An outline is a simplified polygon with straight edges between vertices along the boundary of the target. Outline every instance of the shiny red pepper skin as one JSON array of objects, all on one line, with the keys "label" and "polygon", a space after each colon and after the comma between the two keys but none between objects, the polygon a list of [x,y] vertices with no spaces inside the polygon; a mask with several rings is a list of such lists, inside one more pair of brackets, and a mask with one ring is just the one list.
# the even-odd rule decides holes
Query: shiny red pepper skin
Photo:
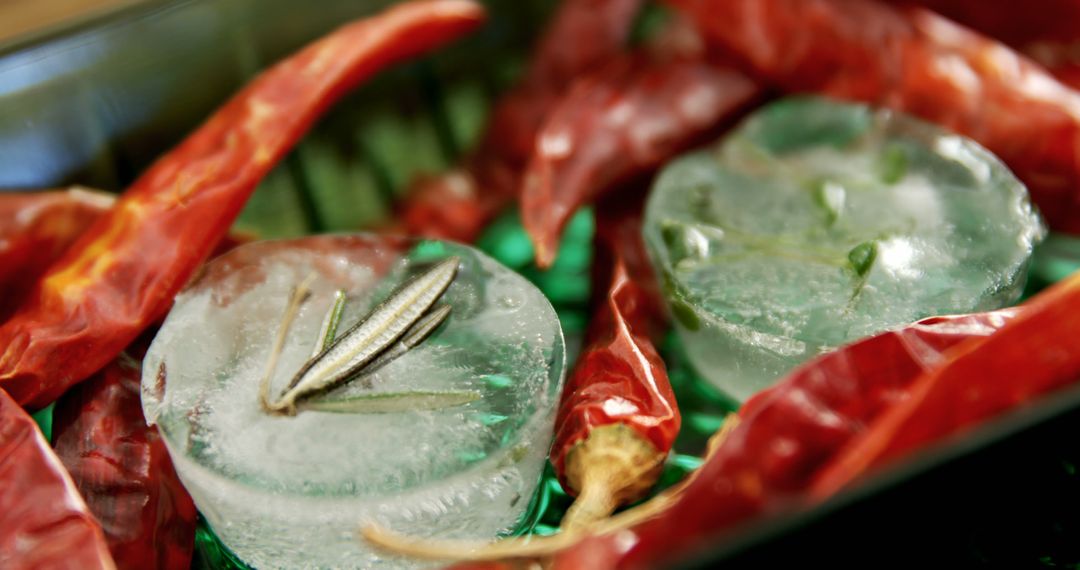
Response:
[{"label": "shiny red pepper skin", "polygon": [[34,570],[46,568],[99,569],[115,569],[100,527],[81,498],[74,484],[33,420],[12,398],[0,389],[0,514],[0,568],[7,570]]},{"label": "shiny red pepper skin", "polygon": [[332,102],[386,65],[423,53],[476,27],[484,17],[480,6],[465,0],[428,0],[401,4],[378,15],[341,28],[262,73],[183,142],[152,165],[118,201],[116,207],[92,226],[46,273],[21,309],[0,328],[0,383],[22,406],[43,407],[71,386],[104,366],[167,308],[171,300],[218,243],[257,184]]},{"label": "shiny red pepper skin", "polygon": [[647,568],[716,540],[715,534],[749,519],[794,507],[807,501],[806,493],[819,474],[872,424],[898,405],[925,374],[939,367],[952,349],[971,339],[985,339],[1015,317],[1015,308],[997,312],[968,316],[931,318],[904,328],[876,335],[820,357],[796,369],[780,383],[750,399],[739,412],[740,421],[667,510],[633,528],[587,539],[557,557],[554,568],[577,568],[586,559],[590,568]]},{"label": "shiny red pepper skin", "polygon": [[897,0],[901,4],[921,5],[965,26],[1009,44],[1048,69],[1057,79],[1075,88],[1080,88],[1080,0],[1044,0],[1035,5],[1008,0]]},{"label": "shiny red pepper skin", "polygon": [[922,375],[907,391],[907,398],[887,410],[868,430],[858,435],[815,481],[812,494],[817,497],[827,497],[870,470],[892,462],[906,454],[925,447],[945,437],[960,434],[971,427],[1029,401],[1080,380],[1080,309],[1080,274],[1075,274],[1021,306],[1019,316],[993,336],[971,339],[947,352],[948,364]]},{"label": "shiny red pepper skin", "polygon": [[196,518],[195,506],[177,476],[165,446],[156,428],[148,426],[143,416],[140,398],[141,366],[129,353],[122,353],[116,360],[85,382],[69,390],[57,403],[54,413],[54,448],[104,532],[112,556],[119,569],[188,569],[191,564]]},{"label": "shiny red pepper skin", "polygon": [[613,424],[627,425],[665,457],[671,449],[680,427],[681,418],[664,364],[653,343],[664,332],[665,316],[640,234],[641,220],[636,212],[629,211],[617,214],[602,211],[597,216],[597,263],[609,268],[609,286],[594,315],[586,339],[586,345],[565,385],[556,421],[556,431],[550,459],[564,487],[575,495],[578,489],[566,479],[565,462],[568,454],[596,428]]},{"label": "shiny red pepper skin", "polygon": [[0,323],[19,305],[27,290],[31,288],[39,276],[94,222],[111,206],[115,199],[112,195],[75,187],[67,190],[23,193],[8,192],[0,193]]},{"label": "shiny red pepper skin", "polygon": [[648,53],[644,50],[615,59],[598,72],[580,78],[551,111],[537,137],[522,183],[521,218],[534,243],[538,265],[545,268],[553,262],[564,225],[579,207],[619,184],[647,174],[694,143],[719,130],[724,123],[740,115],[762,92],[756,83],[738,70],[708,62],[701,53],[690,56]]},{"label": "shiny red pepper skin", "polygon": [[667,0],[699,23],[710,42],[728,53],[765,80],[787,91],[812,92],[884,106],[910,113],[975,139],[1000,157],[1023,180],[1052,228],[1068,232],[1080,232],[1080,99],[1080,94],[1055,80],[1046,70],[1011,49],[921,8],[900,8],[871,0]]},{"label": "shiny red pepper skin", "polygon": [[1072,42],[1080,39],[1080,0],[1041,0],[1036,4],[1025,3],[1012,0],[891,0],[896,4],[920,5],[975,30],[1025,51],[1027,47],[1036,42]]},{"label": "shiny red pepper skin", "polygon": [[500,98],[493,111],[478,147],[461,168],[435,176],[422,177],[414,182],[405,202],[398,211],[404,233],[468,242],[474,241],[488,222],[518,198],[520,175],[532,150],[534,140],[545,117],[567,87],[577,76],[600,66],[623,51],[634,19],[643,0],[563,0],[550,22],[542,33],[524,78],[512,89]]}]

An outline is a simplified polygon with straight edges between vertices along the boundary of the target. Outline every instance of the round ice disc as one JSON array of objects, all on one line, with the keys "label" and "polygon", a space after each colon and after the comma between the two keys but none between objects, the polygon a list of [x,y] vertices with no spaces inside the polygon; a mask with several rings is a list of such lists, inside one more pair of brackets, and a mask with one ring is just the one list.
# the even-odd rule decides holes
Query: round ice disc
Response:
[{"label": "round ice disc", "polygon": [[[385,558],[357,539],[356,531],[363,522],[379,522],[397,531],[426,536],[490,538],[513,527],[526,508],[538,482],[550,441],[554,410],[564,371],[564,345],[557,315],[542,294],[526,280],[470,247],[445,242],[358,235],[339,235],[246,244],[218,258],[178,297],[144,361],[143,404],[147,419],[160,428],[182,479],[218,536],[246,562],[260,568],[410,566],[406,561]],[[384,366],[317,397],[323,401],[366,400],[398,403],[349,413],[303,410],[294,416],[268,414],[260,405],[259,384],[292,289],[310,278],[311,295],[301,304],[272,376],[270,395],[279,396],[313,351],[336,290],[347,295],[339,335],[366,316],[403,284],[451,255],[460,258],[458,273],[434,307],[450,306],[449,316],[428,338]],[[429,394],[410,405],[413,394]]]},{"label": "round ice disc", "polygon": [[644,233],[686,349],[699,372],[727,393],[741,400],[767,386],[798,363],[846,342],[931,315],[995,309],[1013,303],[1021,292],[1033,246],[1045,232],[1024,187],[998,159],[972,141],[902,114],[818,98],[799,98],[778,102],[756,113],[713,148],[689,154],[666,167],[656,181],[647,208]]}]

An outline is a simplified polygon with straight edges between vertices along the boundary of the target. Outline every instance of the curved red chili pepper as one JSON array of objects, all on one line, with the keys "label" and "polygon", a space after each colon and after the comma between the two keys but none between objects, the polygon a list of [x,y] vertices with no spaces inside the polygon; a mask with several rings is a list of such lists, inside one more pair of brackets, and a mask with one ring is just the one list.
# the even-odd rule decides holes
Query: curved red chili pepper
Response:
[{"label": "curved red chili pepper", "polygon": [[479,144],[479,156],[497,157],[509,165],[521,169],[532,152],[535,137],[550,109],[565,88],[582,74],[598,68],[623,52],[634,20],[643,4],[643,0],[563,0],[547,29],[541,36],[531,63],[521,83],[502,98],[494,109],[490,126]]},{"label": "curved red chili pepper", "polygon": [[32,570],[48,568],[115,569],[100,527],[79,495],[78,491],[34,421],[7,393],[0,389],[0,566],[6,570]]},{"label": "curved red chili pepper", "polygon": [[476,27],[484,17],[481,7],[467,0],[427,0],[401,4],[373,17],[346,26],[312,44],[261,74],[175,149],[166,154],[135,182],[109,213],[92,226],[44,276],[20,311],[0,328],[0,385],[22,404],[38,408],[109,362],[163,311],[224,234],[259,181],[333,101],[386,65],[423,53]]},{"label": "curved red chili pepper", "polygon": [[1022,49],[1033,43],[1047,41],[1073,42],[1080,39],[1080,0],[1042,0],[1036,5],[1026,4],[1012,0],[891,0],[897,4],[920,5],[982,33]]},{"label": "curved red chili pepper", "polygon": [[1036,6],[1028,6],[1013,0],[897,0],[898,3],[922,5],[952,20],[1010,45],[1044,66],[1059,80],[1075,88],[1080,88],[1080,0],[1044,0]]},{"label": "curved red chili pepper", "polygon": [[635,527],[612,534],[588,538],[556,558],[555,568],[574,568],[582,560],[591,560],[590,568],[640,568],[657,564],[676,552],[687,553],[720,531],[751,518],[800,504],[818,475],[872,424],[898,405],[927,373],[948,365],[949,350],[970,339],[983,340],[1018,317],[1015,308],[1002,311],[967,316],[931,318],[904,328],[876,335],[820,357],[796,369],[784,381],[750,399],[739,412],[740,420],[668,509]]},{"label": "curved red chili pepper", "polygon": [[76,187],[66,190],[24,193],[0,193],[0,323],[20,304],[24,295],[47,268],[53,262],[95,221],[114,203],[115,196]]},{"label": "curved red chili pepper", "polygon": [[1078,273],[1023,305],[1018,317],[992,336],[971,339],[949,351],[947,363],[921,376],[907,391],[907,398],[888,409],[869,429],[859,435],[816,479],[812,492],[815,497],[827,497],[870,469],[892,462],[899,457],[1000,414],[1016,406],[1080,380],[1080,351],[1077,346],[1080,333],[1080,277]]},{"label": "curved red chili pepper", "polygon": [[65,393],[54,409],[54,448],[96,519],[101,523],[112,556],[119,569],[167,569],[186,570],[191,565],[196,519],[195,505],[177,477],[164,443],[155,427],[146,426],[140,401],[141,365],[125,352],[99,373]]},{"label": "curved red chili pepper", "polygon": [[634,19],[643,0],[564,0],[541,35],[525,76],[518,85],[502,96],[496,104],[477,149],[461,168],[440,175],[421,178],[414,182],[403,205],[398,210],[405,233],[467,242],[474,241],[486,224],[517,198],[520,177],[542,122],[567,86],[578,76],[603,64],[623,51]]},{"label": "curved red chili pepper", "polygon": [[562,523],[566,529],[608,516],[616,506],[638,499],[653,486],[678,433],[681,419],[664,363],[653,345],[653,339],[663,333],[665,317],[640,235],[641,219],[635,211],[613,212],[614,208],[597,213],[597,263],[610,268],[610,285],[591,322],[585,347],[565,385],[556,422],[556,431],[550,459],[565,489],[579,497]]},{"label": "curved red chili pepper", "polygon": [[1080,100],[1080,94],[1057,81],[1041,67],[1003,45],[954,24],[924,9],[903,9],[870,0],[668,0],[696,20],[711,41],[754,69],[761,77],[789,91],[807,91],[876,104],[911,113],[975,139],[1004,160],[1025,183],[1052,228],[1069,232],[1080,232]]},{"label": "curved red chili pepper", "polygon": [[535,243],[537,264],[547,268],[554,260],[563,228],[577,208],[618,184],[650,172],[682,150],[697,142],[745,109],[761,94],[758,85],[742,73],[706,61],[703,57],[665,57],[643,52],[622,56],[594,74],[579,79],[552,110],[539,133],[522,183],[521,220]]}]

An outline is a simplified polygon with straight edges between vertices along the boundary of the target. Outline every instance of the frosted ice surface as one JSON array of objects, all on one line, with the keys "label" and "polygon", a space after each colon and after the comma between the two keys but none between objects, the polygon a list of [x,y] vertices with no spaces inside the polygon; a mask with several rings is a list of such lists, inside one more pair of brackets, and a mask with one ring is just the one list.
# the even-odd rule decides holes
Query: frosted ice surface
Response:
[{"label": "frosted ice surface", "polygon": [[[513,527],[528,505],[545,462],[564,365],[563,341],[556,314],[542,294],[524,279],[468,246],[359,236],[324,236],[284,242],[263,242],[243,246],[211,264],[206,273],[180,297],[150,349],[144,365],[143,396],[146,418],[160,426],[185,484],[221,539],[246,561],[260,568],[412,567],[417,564],[378,555],[356,540],[360,522],[376,520],[396,530],[428,536],[490,538]],[[469,390],[481,393],[481,399],[447,409],[374,414],[303,411],[294,417],[268,416],[258,405],[258,385],[277,326],[292,287],[314,271],[313,295],[301,308],[280,360],[270,393],[277,395],[310,353],[335,289],[346,289],[348,300],[340,331],[361,318],[402,282],[436,260],[454,255],[463,259],[458,275],[440,301],[453,307],[450,317],[429,339],[377,372],[369,388],[352,382],[329,396],[415,390]]]},{"label": "frosted ice surface", "polygon": [[647,207],[645,237],[663,280],[670,306],[691,359],[702,374],[727,393],[741,400],[771,383],[800,362],[851,340],[931,315],[993,309],[1013,303],[1022,291],[1031,250],[1045,233],[1021,183],[994,156],[971,141],[899,114],[821,99],[805,98],[785,100],[759,111],[714,148],[686,156],[666,167],[656,182]]}]

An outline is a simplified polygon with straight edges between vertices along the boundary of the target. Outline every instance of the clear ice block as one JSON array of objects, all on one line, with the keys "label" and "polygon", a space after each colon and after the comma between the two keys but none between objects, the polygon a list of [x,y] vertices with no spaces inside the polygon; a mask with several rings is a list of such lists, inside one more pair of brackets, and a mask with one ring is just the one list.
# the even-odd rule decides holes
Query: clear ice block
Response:
[{"label": "clear ice block", "polygon": [[797,98],[776,103],[755,114],[713,148],[690,154],[665,167],[655,183],[647,207],[644,234],[687,353],[702,376],[730,395],[742,401],[805,360],[849,341],[928,316],[994,309],[1014,303],[1022,291],[1033,246],[1045,233],[1024,187],[1000,161],[976,143],[932,125],[894,112],[816,98]]},{"label": "clear ice block", "polygon": [[[488,539],[513,528],[533,497],[550,445],[554,409],[564,373],[564,343],[556,314],[542,294],[526,280],[470,247],[451,243],[344,234],[245,245],[210,263],[203,274],[180,296],[149,350],[144,364],[143,403],[146,418],[160,428],[181,478],[221,541],[256,568],[411,568],[425,565],[379,552],[357,539],[361,523],[376,522],[397,531],[426,537]],[[453,255],[461,257],[459,273],[439,302],[453,307],[449,318],[430,338],[375,372],[369,382],[350,382],[326,398],[404,391],[474,391],[480,398],[443,409],[381,413],[336,413],[303,410],[294,417],[268,415],[259,406],[258,385],[291,288],[314,272],[313,294],[301,307],[273,376],[271,395],[276,396],[311,353],[325,314],[338,288],[349,294],[340,331],[360,319],[404,281],[437,260]]]}]

